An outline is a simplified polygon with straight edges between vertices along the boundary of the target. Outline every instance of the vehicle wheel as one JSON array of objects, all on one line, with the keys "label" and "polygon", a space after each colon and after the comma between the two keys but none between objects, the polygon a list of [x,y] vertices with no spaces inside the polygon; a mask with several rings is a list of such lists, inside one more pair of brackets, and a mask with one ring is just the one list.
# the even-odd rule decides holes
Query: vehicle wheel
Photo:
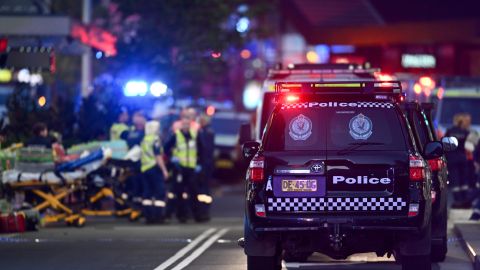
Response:
[{"label": "vehicle wheel", "polygon": [[280,256],[276,255],[278,256],[247,256],[247,269],[250,270],[281,270],[281,261],[279,258]]},{"label": "vehicle wheel", "polygon": [[447,238],[445,237],[435,242],[432,242],[431,253],[431,261],[434,262],[442,262],[445,260],[447,252]]},{"label": "vehicle wheel", "polygon": [[418,256],[402,256],[402,270],[432,270],[431,265],[430,256],[428,255],[420,255]]},{"label": "vehicle wheel", "polygon": [[447,244],[447,224],[448,216],[447,212],[446,199],[443,200],[445,201],[441,207],[441,211],[435,218],[432,222],[432,233],[431,256],[431,262],[442,262],[445,260],[448,249]]},{"label": "vehicle wheel", "polygon": [[312,253],[310,252],[295,252],[285,251],[283,258],[285,261],[286,262],[306,262]]}]

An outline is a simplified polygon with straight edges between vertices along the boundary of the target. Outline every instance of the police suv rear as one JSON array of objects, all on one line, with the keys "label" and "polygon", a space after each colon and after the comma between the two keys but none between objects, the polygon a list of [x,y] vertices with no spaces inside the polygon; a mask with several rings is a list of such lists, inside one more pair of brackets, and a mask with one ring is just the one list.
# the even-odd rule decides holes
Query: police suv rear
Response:
[{"label": "police suv rear", "polygon": [[404,98],[399,82],[314,82],[310,83],[277,83],[275,91],[277,103],[267,124],[261,143],[249,142],[244,145],[244,157],[251,159],[246,178],[246,210],[244,244],[245,252],[248,256],[248,269],[281,269],[281,260],[305,260],[312,252],[320,252],[337,259],[343,259],[354,253],[376,252],[378,256],[393,255],[402,263],[403,269],[431,269],[430,257],[431,241],[431,172],[424,158],[434,158],[443,155],[442,143],[432,141],[424,147],[425,151],[421,153],[416,145],[409,123],[399,106]]}]

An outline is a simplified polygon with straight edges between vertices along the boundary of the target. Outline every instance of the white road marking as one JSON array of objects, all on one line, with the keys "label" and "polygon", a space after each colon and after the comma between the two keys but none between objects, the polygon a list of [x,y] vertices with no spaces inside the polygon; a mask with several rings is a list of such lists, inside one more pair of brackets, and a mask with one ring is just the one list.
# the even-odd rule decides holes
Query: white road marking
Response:
[{"label": "white road marking", "polygon": [[157,267],[153,270],[164,270],[171,265],[184,256],[191,250],[196,247],[199,243],[212,234],[218,230],[215,228],[210,228],[201,234],[186,246],[180,250],[173,256]]},{"label": "white road marking", "polygon": [[185,268],[186,267],[203,253],[221,237],[229,231],[229,230],[230,229],[226,228],[219,231],[208,239],[205,243],[199,247],[191,254],[182,261],[175,267],[171,270],[181,270]]}]

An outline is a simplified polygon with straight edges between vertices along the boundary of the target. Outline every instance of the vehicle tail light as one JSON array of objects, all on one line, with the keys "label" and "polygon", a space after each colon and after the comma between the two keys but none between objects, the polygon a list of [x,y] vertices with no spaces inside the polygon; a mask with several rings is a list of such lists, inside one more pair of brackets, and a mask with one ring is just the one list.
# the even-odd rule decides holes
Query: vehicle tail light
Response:
[{"label": "vehicle tail light", "polygon": [[409,205],[409,208],[408,217],[414,217],[418,215],[419,209],[419,204],[415,203],[413,203]]},{"label": "vehicle tail light", "polygon": [[255,207],[255,212],[258,217],[266,217],[265,206],[262,204],[256,204]]},{"label": "vehicle tail light", "polygon": [[413,181],[423,181],[426,175],[425,170],[425,165],[424,160],[420,157],[414,156],[410,156],[409,161],[410,168],[409,171],[410,180]]},{"label": "vehicle tail light", "polygon": [[434,159],[428,160],[429,165],[432,171],[438,171],[442,169],[443,167],[443,160],[441,158],[438,158]]},{"label": "vehicle tail light", "polygon": [[264,178],[264,165],[265,161],[263,156],[255,156],[251,161],[249,167],[249,180],[252,182],[263,182]]}]

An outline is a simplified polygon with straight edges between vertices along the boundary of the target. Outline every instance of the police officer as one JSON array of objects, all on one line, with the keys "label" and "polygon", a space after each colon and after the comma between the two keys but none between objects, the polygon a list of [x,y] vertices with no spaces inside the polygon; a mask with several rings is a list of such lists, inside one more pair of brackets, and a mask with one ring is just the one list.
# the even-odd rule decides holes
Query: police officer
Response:
[{"label": "police officer", "polygon": [[202,143],[202,150],[200,154],[201,172],[199,173],[198,184],[198,189],[199,193],[197,196],[198,205],[196,219],[197,222],[208,221],[210,218],[209,209],[211,204],[213,200],[210,194],[210,181],[213,174],[214,166],[214,139],[215,135],[213,130],[210,124],[211,120],[209,116],[205,115],[201,115],[199,121],[200,126],[199,135],[200,140]]},{"label": "police officer", "polygon": [[188,117],[182,117],[180,129],[174,132],[166,142],[164,148],[167,155],[178,169],[178,176],[174,184],[174,191],[177,202],[177,217],[180,222],[186,222],[189,216],[189,212],[193,212],[194,216],[196,216],[196,208],[198,191],[197,174],[201,169],[200,165],[198,163],[198,155],[201,148],[201,142],[197,136],[197,132],[191,126],[191,119]]},{"label": "police officer", "polygon": [[143,183],[143,200],[142,198],[143,213],[147,223],[159,223],[163,222],[164,216],[164,209],[166,205],[165,198],[165,190],[164,181],[167,179],[168,175],[167,169],[163,159],[163,152],[159,137],[160,124],[156,121],[151,121],[146,123],[145,132],[145,136],[141,144],[142,152],[141,163],[141,167]]},{"label": "police officer", "polygon": [[128,110],[124,107],[121,107],[120,112],[118,115],[117,122],[112,125],[110,129],[110,140],[120,140],[123,132],[130,130],[130,127],[128,126],[129,116]]},{"label": "police officer", "polygon": [[[132,204],[133,211],[132,211],[130,216],[130,220],[137,220],[141,216],[142,202],[143,191],[142,184],[141,165],[141,161],[135,163],[134,167],[134,174],[127,179],[126,186],[126,196],[122,193],[122,198],[128,198]],[[134,147],[140,147],[144,137],[145,130],[146,118],[142,111],[136,111],[132,117],[132,121],[134,128],[123,132],[120,137],[127,142],[130,150]]]},{"label": "police officer", "polygon": [[476,195],[473,201],[473,211],[471,216],[470,219],[476,221],[480,220],[480,168],[480,143],[477,143],[477,144],[474,151],[473,156],[475,164],[476,174],[477,172],[476,179],[476,185],[474,189],[476,194],[474,195]]},{"label": "police officer", "polygon": [[468,189],[467,174],[466,176],[467,159],[465,151],[465,142],[469,132],[465,126],[464,115],[462,114],[456,114],[454,117],[454,126],[448,129],[444,135],[448,137],[452,136],[457,138],[458,142],[458,147],[453,151],[446,153],[447,163],[450,179],[452,184],[452,188],[451,190],[453,194],[454,200],[452,207],[457,208],[465,207],[466,197]]}]

